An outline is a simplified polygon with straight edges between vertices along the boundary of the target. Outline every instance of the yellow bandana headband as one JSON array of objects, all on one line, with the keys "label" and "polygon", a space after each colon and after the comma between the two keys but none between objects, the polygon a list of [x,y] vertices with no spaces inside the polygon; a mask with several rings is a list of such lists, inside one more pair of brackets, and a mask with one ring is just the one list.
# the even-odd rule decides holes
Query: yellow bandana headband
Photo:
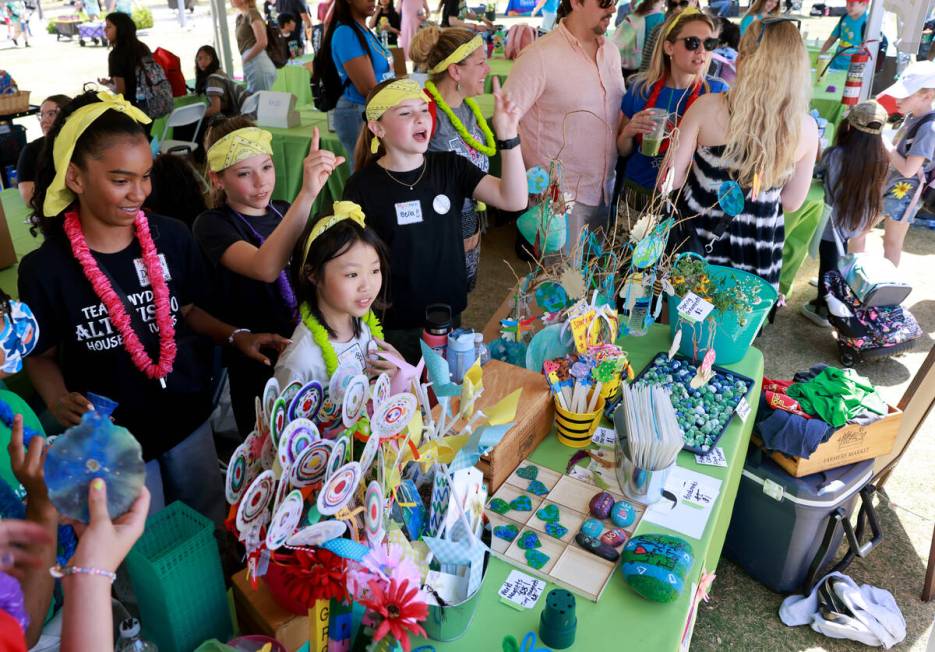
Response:
[{"label": "yellow bandana headband", "polygon": [[[406,100],[413,100],[428,101],[420,85],[412,79],[400,79],[392,82],[383,88],[367,103],[365,113],[367,120],[379,120],[387,110],[396,106]],[[379,140],[375,135],[371,141],[371,153],[376,154],[379,147]]]},{"label": "yellow bandana headband", "polygon": [[220,139],[207,150],[207,158],[210,170],[214,172],[220,172],[241,161],[259,155],[272,155],[271,142],[272,135],[267,131],[256,127],[245,127],[232,132]]},{"label": "yellow bandana headband", "polygon": [[478,33],[474,38],[458,47],[454,52],[444,59],[430,70],[430,74],[437,74],[445,71],[450,65],[462,62],[476,50],[483,46],[484,43],[482,38]]},{"label": "yellow bandana headband", "polygon": [[351,201],[336,201],[333,206],[333,215],[320,219],[313,227],[304,245],[303,258],[303,264],[307,259],[311,245],[320,235],[335,225],[344,220],[352,220],[364,229],[365,225],[365,216],[362,210],[361,206]]},{"label": "yellow bandana headband", "polygon": [[60,132],[56,138],[53,149],[53,159],[56,175],[47,190],[42,212],[47,216],[58,215],[74,201],[75,197],[66,184],[67,169],[72,158],[77,141],[89,126],[108,110],[114,110],[125,114],[140,124],[147,124],[152,121],[143,111],[126,101],[121,95],[101,90],[97,95],[100,101],[81,107],[68,116]]},{"label": "yellow bandana headband", "polygon": [[665,40],[682,18],[693,15],[703,13],[694,7],[687,7],[675,17],[667,28],[663,36]]}]

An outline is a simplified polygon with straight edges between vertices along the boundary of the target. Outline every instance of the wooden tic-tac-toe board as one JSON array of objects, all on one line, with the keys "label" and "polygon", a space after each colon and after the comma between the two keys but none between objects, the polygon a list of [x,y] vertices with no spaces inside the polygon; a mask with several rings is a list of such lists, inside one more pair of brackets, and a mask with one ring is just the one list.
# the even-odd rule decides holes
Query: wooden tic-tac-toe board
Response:
[{"label": "wooden tic-tac-toe board", "polygon": [[[618,562],[610,562],[581,547],[574,539],[586,519],[593,518],[589,507],[590,499],[603,490],[596,486],[527,461],[522,462],[489,501],[486,513],[494,532],[491,548],[496,556],[526,572],[561,586],[593,601],[598,601],[613,574]],[[534,532],[542,546],[536,549],[549,558],[538,570],[527,561],[527,550],[520,546],[527,532]],[[601,521],[605,532],[610,529],[623,529],[629,539],[643,515],[643,507],[608,489],[615,501],[626,500],[636,509],[636,517],[633,523],[623,528],[617,528],[609,517]],[[558,508],[558,524],[568,529],[559,537],[547,533],[548,522],[540,518],[539,511]],[[498,498],[521,508],[528,498],[529,510],[510,509],[502,515],[490,508],[491,502]],[[496,527],[513,525],[518,530],[511,542],[497,535]],[[535,488],[545,495],[538,495],[530,489],[532,481],[543,483]],[[623,548],[621,544],[615,548],[619,554]]]}]

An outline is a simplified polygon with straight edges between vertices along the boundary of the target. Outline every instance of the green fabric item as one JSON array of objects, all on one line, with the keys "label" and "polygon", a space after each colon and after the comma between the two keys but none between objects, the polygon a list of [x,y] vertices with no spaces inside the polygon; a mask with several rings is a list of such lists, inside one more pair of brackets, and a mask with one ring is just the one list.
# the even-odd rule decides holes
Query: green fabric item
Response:
[{"label": "green fabric item", "polygon": [[[592,651],[623,648],[608,645],[608,635],[626,632],[626,649],[653,651],[673,651],[679,649],[682,633],[691,609],[692,592],[686,589],[673,602],[663,605],[645,600],[629,587],[618,572],[614,572],[599,602],[577,597],[576,610],[579,625],[573,650]],[[718,478],[723,482],[702,540],[687,539],[693,549],[694,561],[685,576],[687,587],[698,582],[703,568],[710,572],[716,572],[737,492],[754,419],[752,413],[743,424],[738,417],[732,421],[719,443],[730,465],[725,468],[698,465],[693,454],[682,451],[679,455],[678,464],[688,469]],[[446,644],[414,637],[411,647],[431,643],[438,652],[461,652],[468,650],[488,652],[499,650],[505,634],[520,635],[527,631],[537,631],[543,606],[518,612],[503,605],[496,593],[514,567],[497,558],[491,558],[473,623],[462,638]],[[670,343],[669,326],[656,324],[642,337],[623,337],[618,342],[628,353],[635,370],[641,370],[658,352],[668,350]],[[550,434],[529,457],[532,462],[562,473],[572,451]],[[764,358],[758,349],[750,348],[743,360],[727,367],[756,381],[748,400],[751,406],[759,405]],[[634,535],[650,533],[685,536],[641,520]]]},{"label": "green fabric item", "polygon": [[[24,425],[44,434],[43,428],[37,416],[27,403],[16,394],[3,388],[0,392],[0,399],[8,404],[14,413],[23,415]],[[9,486],[16,491],[21,485],[12,472],[8,450],[12,431],[4,424],[0,422],[0,476]]]},{"label": "green fabric item", "polygon": [[840,369],[828,366],[811,380],[791,385],[787,393],[790,397],[798,400],[804,411],[818,417],[837,428],[842,427],[856,416],[868,410],[881,415],[887,414],[887,406],[870,381],[852,369]]},{"label": "green fabric item", "polygon": [[780,277],[779,292],[789,297],[796,276],[809,250],[809,245],[815,232],[821,221],[824,205],[824,193],[822,183],[816,180],[812,184],[805,201],[798,211],[784,214],[785,239],[783,246],[782,267]]},{"label": "green fabric item", "polygon": [[[313,106],[313,98],[310,83],[311,71],[303,65],[288,64],[277,70],[277,75],[272,87],[271,91],[290,92],[296,97],[295,108]],[[312,61],[314,57],[310,55],[306,55],[295,60],[301,64]]]},{"label": "green fabric item", "polygon": [[[18,190],[14,188],[10,188],[0,191],[0,203],[18,260],[38,247],[42,242],[41,237],[33,237],[29,232],[29,226],[26,221],[31,212],[24,202]],[[10,297],[18,298],[17,277],[18,262],[0,271],[0,286]]]},{"label": "green fabric item", "polygon": [[497,57],[486,60],[490,70],[485,82],[485,93],[493,93],[493,80],[495,77],[499,79],[501,86],[504,84],[514,64],[514,61],[501,57]]}]

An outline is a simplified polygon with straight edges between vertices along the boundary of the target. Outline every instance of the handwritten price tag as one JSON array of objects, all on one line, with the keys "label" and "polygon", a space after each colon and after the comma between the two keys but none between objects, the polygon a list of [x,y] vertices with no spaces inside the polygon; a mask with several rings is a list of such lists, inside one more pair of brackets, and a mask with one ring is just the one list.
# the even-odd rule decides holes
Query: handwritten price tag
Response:
[{"label": "handwritten price tag", "polygon": [[698,464],[722,467],[727,467],[727,461],[725,457],[723,449],[720,447],[715,447],[707,453],[703,455],[695,455],[695,459]]},{"label": "handwritten price tag", "polygon": [[528,609],[535,606],[546,586],[544,581],[525,574],[517,570],[513,570],[498,591],[501,600],[521,609]]},{"label": "handwritten price tag", "polygon": [[746,421],[750,414],[751,408],[745,397],[742,397],[735,410],[737,414],[740,418],[742,423]]},{"label": "handwritten price tag", "polygon": [[690,322],[699,322],[705,319],[714,308],[714,305],[691,292],[688,292],[679,304],[677,310],[680,316],[684,319]]}]

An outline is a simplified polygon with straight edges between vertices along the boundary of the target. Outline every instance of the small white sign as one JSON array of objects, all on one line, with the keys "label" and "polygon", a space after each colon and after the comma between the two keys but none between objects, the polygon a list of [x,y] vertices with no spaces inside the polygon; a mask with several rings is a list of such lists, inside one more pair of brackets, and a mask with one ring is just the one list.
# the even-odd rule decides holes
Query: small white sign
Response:
[{"label": "small white sign", "polygon": [[707,453],[702,455],[696,454],[695,459],[698,464],[722,467],[727,467],[727,461],[724,455],[724,450],[720,447],[716,447]]},{"label": "small white sign", "polygon": [[420,203],[417,199],[412,201],[396,203],[395,207],[397,218],[397,222],[400,226],[420,223],[423,221],[423,217]]},{"label": "small white sign", "polygon": [[739,402],[735,410],[741,421],[745,423],[751,412],[751,408],[745,397],[742,397]]},{"label": "small white sign", "polygon": [[510,574],[499,589],[498,594],[502,599],[510,602],[525,610],[535,606],[546,586],[546,582],[523,573],[517,570],[511,570]]},{"label": "small white sign", "polygon": [[677,310],[680,316],[690,322],[699,322],[705,319],[714,308],[714,305],[691,292],[688,292],[679,304]]},{"label": "small white sign", "polygon": [[592,442],[600,446],[611,447],[615,445],[617,438],[615,430],[605,427],[598,427],[592,437]]}]

